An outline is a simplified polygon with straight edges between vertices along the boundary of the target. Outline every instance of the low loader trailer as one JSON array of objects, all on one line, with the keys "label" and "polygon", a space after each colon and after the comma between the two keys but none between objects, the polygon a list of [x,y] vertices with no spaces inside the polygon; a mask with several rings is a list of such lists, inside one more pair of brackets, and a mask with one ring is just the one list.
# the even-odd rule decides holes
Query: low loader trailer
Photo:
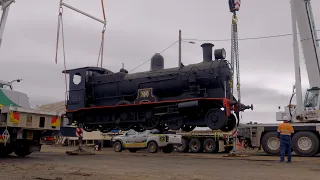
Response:
[{"label": "low loader trailer", "polygon": [[233,150],[233,144],[234,138],[232,135],[233,130],[229,132],[215,131],[192,131],[190,132],[175,132],[177,133],[175,134],[182,135],[182,145],[176,147],[177,152],[187,152],[196,153],[205,152],[210,153],[227,152],[227,153]]}]

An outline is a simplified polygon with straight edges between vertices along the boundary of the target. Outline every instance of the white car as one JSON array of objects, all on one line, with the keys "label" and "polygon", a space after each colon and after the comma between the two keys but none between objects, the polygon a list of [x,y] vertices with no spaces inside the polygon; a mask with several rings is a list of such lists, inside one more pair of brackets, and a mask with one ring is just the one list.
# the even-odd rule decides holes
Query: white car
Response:
[{"label": "white car", "polygon": [[115,152],[120,152],[124,149],[128,149],[131,152],[135,152],[140,149],[147,149],[151,153],[155,153],[161,150],[165,153],[171,153],[173,150],[173,146],[176,145],[181,145],[181,141],[182,137],[181,135],[171,134],[159,134],[159,131],[155,129],[156,130],[147,130],[143,132],[137,132],[133,130],[128,131],[122,135],[116,136],[112,138],[113,146]]}]

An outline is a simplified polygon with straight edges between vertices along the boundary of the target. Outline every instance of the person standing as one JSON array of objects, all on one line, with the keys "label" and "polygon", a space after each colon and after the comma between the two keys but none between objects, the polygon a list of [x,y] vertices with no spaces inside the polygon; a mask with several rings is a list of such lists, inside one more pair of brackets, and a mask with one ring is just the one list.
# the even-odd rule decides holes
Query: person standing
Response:
[{"label": "person standing", "polygon": [[277,129],[278,134],[280,138],[280,145],[281,151],[280,162],[284,162],[285,153],[287,152],[288,156],[288,162],[290,163],[292,159],[291,148],[292,148],[292,144],[291,137],[294,132],[294,130],[292,126],[289,122],[289,118],[286,116],[284,116],[283,119],[283,123],[279,124],[278,128]]}]

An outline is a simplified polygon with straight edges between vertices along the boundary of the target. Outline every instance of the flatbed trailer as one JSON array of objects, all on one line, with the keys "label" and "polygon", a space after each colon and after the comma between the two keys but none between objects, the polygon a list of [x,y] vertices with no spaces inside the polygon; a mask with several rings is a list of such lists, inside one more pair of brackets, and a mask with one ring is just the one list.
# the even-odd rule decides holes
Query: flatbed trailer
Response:
[{"label": "flatbed trailer", "polygon": [[42,144],[49,144],[53,142],[54,138],[53,139],[53,135],[59,133],[61,122],[61,117],[58,113],[52,112],[46,112],[38,110],[22,108],[18,107],[12,107],[2,106],[0,110],[0,157],[4,157],[14,152],[18,156],[23,157],[29,155],[33,152],[40,152]]},{"label": "flatbed trailer", "polygon": [[230,152],[233,148],[233,139],[232,133],[233,131],[228,132],[216,131],[193,131],[189,132],[176,132],[176,134],[181,135],[182,135],[182,145],[180,146],[176,146],[177,153],[178,152],[186,152],[197,153],[204,152],[211,153],[226,152]]},{"label": "flatbed trailer", "polygon": [[[238,138],[244,138],[246,146],[252,148],[256,148],[263,149],[263,151],[269,155],[277,156],[280,155],[280,141],[277,132],[277,128],[279,124],[260,124],[240,124],[238,128]],[[295,132],[292,136],[292,151],[299,156],[303,156],[310,157],[320,153],[320,123],[291,123],[293,127]]]}]

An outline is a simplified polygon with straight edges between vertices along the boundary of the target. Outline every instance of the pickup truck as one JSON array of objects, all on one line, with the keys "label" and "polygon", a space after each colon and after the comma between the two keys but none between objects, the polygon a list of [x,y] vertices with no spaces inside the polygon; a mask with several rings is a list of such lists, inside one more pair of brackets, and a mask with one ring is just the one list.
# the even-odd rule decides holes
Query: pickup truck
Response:
[{"label": "pickup truck", "polygon": [[137,132],[133,130],[130,130],[126,132],[122,135],[116,136],[112,138],[113,146],[115,152],[120,152],[125,149],[127,149],[131,152],[133,153],[141,149],[147,149],[151,153],[156,153],[161,150],[165,153],[171,153],[174,149],[173,145],[181,145],[181,141],[182,137],[181,135],[171,134],[160,134],[158,130],[154,129],[152,130],[148,130],[141,132]]}]

